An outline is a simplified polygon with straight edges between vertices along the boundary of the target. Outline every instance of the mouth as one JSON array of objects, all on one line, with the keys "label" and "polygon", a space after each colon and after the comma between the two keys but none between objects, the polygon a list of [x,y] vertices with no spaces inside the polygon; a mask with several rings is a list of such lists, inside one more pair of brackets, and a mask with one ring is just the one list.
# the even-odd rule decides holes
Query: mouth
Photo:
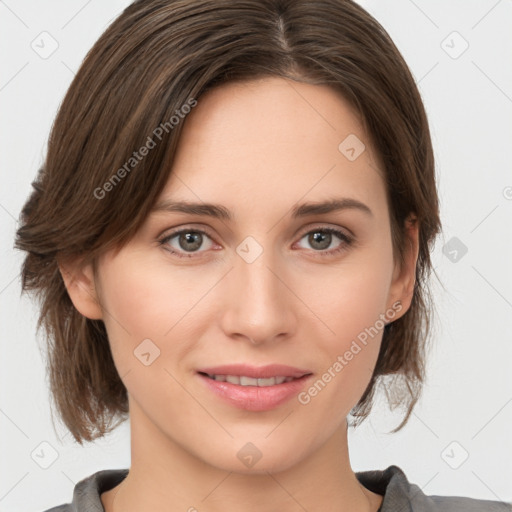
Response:
[{"label": "mouth", "polygon": [[245,365],[228,365],[226,366],[200,370],[196,373],[207,388],[226,403],[237,408],[252,411],[264,411],[276,408],[298,394],[313,374],[309,371],[282,365],[272,365],[258,368]]},{"label": "mouth", "polygon": [[210,374],[199,372],[198,373],[218,382],[226,382],[237,385],[244,386],[252,386],[265,387],[277,385],[286,382],[290,382],[298,379],[293,377],[279,376],[264,378],[255,378],[247,376],[229,375],[222,375]]}]

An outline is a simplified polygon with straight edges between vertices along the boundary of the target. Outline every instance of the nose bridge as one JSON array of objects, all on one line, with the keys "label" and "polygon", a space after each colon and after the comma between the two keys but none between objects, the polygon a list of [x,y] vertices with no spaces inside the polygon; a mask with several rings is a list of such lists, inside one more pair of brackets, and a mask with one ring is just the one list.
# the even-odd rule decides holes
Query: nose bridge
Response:
[{"label": "nose bridge", "polygon": [[241,281],[242,289],[247,290],[251,295],[254,301],[258,301],[267,304],[274,301],[277,297],[276,293],[276,289],[282,287],[282,283],[276,276],[276,260],[273,249],[268,247],[253,261],[249,261],[239,256],[239,260],[235,265],[235,272],[237,279]]},{"label": "nose bridge", "polygon": [[[229,274],[229,297],[226,304],[227,308],[224,315],[224,328],[227,335],[241,334],[251,339],[256,343],[260,343],[292,331],[294,320],[292,295],[284,284],[286,277],[282,273],[282,265],[271,245],[265,247],[253,237],[248,237],[239,244],[236,251],[233,270]],[[266,237],[266,243],[270,244],[271,237]]]}]

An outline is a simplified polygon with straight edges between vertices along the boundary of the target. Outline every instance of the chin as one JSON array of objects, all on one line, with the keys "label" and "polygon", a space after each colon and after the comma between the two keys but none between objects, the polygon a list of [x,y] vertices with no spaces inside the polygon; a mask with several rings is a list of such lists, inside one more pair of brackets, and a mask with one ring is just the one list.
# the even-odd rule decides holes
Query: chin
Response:
[{"label": "chin", "polygon": [[297,450],[297,443],[292,443],[288,440],[289,445],[287,447],[280,438],[277,442],[270,442],[264,439],[258,443],[258,441],[252,442],[244,438],[244,440],[233,440],[232,446],[221,446],[217,451],[206,454],[197,454],[203,461],[212,466],[225,471],[241,474],[264,475],[268,473],[276,473],[288,470],[308,455],[305,451]]}]

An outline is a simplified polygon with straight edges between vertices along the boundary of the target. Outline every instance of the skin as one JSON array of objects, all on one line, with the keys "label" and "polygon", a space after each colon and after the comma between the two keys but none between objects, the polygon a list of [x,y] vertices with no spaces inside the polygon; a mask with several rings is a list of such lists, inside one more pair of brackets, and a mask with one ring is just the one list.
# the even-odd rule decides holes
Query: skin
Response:
[{"label": "skin", "polygon": [[[377,511],[383,497],[360,485],[350,465],[346,416],[363,394],[375,366],[382,337],[382,329],[306,406],[294,397],[271,411],[255,412],[236,409],[210,392],[195,372],[201,367],[244,362],[257,366],[276,362],[311,370],[316,381],[347,350],[360,333],[400,300],[403,308],[392,319],[396,320],[410,308],[418,253],[417,223],[405,224],[410,241],[402,267],[393,258],[390,221],[382,170],[356,113],[342,97],[327,86],[303,84],[273,77],[250,82],[227,84],[202,95],[186,122],[169,180],[159,199],[217,202],[232,212],[234,221],[174,212],[151,213],[135,237],[120,252],[110,251],[100,258],[96,276],[91,266],[77,261],[60,267],[72,302],[84,316],[105,321],[115,365],[128,391],[131,433],[131,468],[125,481],[100,496],[106,512],[209,510],[276,511]],[[372,216],[354,208],[292,220],[289,212],[296,203],[322,201],[335,197],[355,198],[370,207]],[[173,228],[207,229],[200,247],[187,252],[189,245],[178,236],[161,246],[157,242]],[[352,246],[334,235],[323,246],[307,235],[329,226],[354,235]],[[148,337],[160,350],[160,355],[147,367],[134,356],[134,350]],[[355,134],[367,148],[352,162],[337,147],[350,134]],[[248,235],[255,239],[264,252],[250,264],[235,251]],[[236,454],[249,441],[263,454],[251,469],[242,464]],[[193,258],[180,258],[170,253],[168,247]],[[321,256],[342,246],[341,253]]]}]

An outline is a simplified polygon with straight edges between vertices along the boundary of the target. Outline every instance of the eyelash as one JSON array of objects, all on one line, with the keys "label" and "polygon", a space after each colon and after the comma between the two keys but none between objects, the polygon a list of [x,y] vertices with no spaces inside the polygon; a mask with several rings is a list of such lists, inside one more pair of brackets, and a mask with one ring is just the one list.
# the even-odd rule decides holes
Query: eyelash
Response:
[{"label": "eyelash", "polygon": [[[347,250],[354,242],[354,238],[337,229],[325,226],[323,226],[306,232],[301,235],[299,240],[310,234],[319,232],[333,234],[340,238],[343,242],[339,247],[329,250],[313,251],[319,257],[332,256]],[[178,235],[185,233],[197,233],[205,235],[211,239],[212,237],[208,232],[201,229],[189,229],[185,228],[171,233],[158,240],[159,246],[165,246],[164,249],[179,258],[194,258],[196,253],[192,252],[185,255],[174,250],[165,245]]]}]

